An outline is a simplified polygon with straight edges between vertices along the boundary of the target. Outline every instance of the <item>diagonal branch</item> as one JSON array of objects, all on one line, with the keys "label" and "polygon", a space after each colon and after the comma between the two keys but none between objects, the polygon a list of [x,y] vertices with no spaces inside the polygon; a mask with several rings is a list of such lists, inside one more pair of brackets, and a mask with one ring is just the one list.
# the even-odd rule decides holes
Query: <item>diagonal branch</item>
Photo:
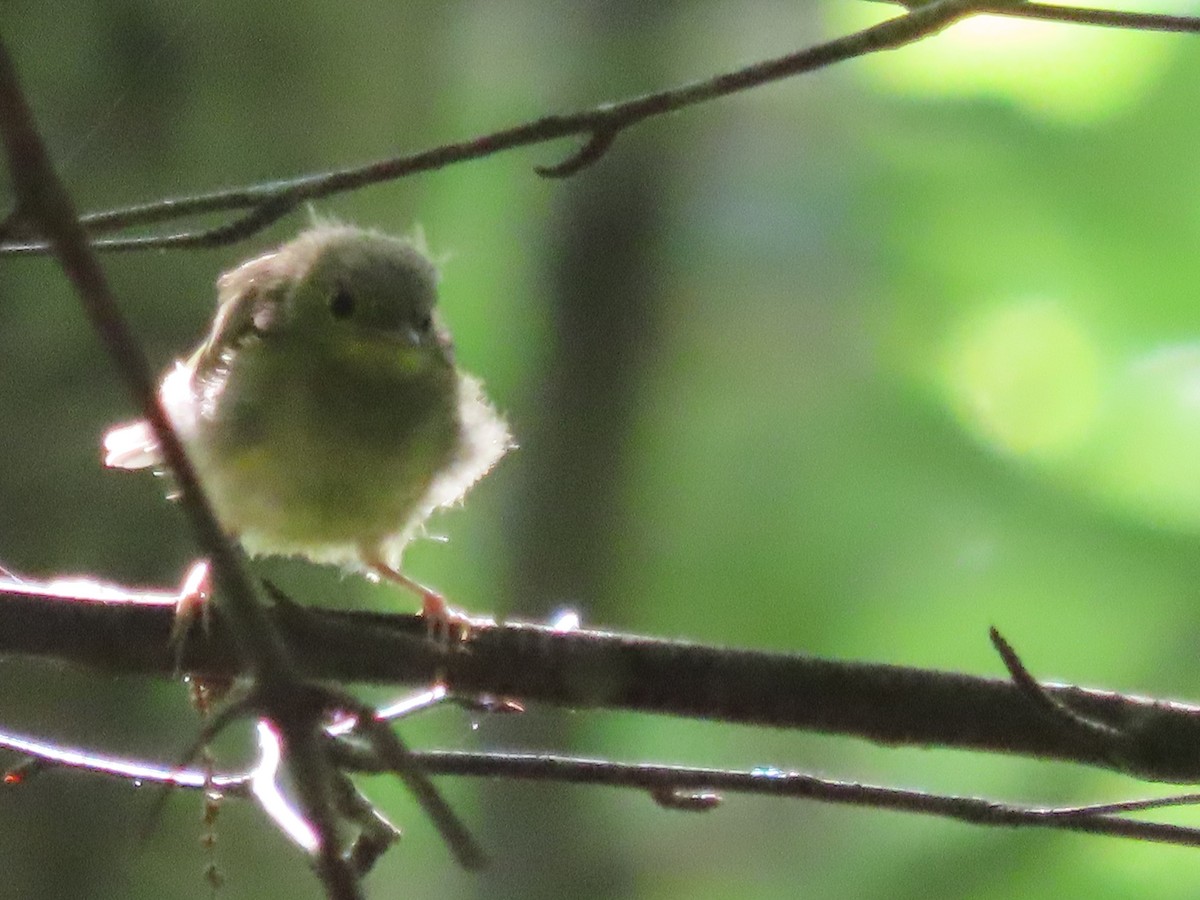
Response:
[{"label": "diagonal branch", "polygon": [[[1200,33],[1200,17],[1157,13],[1111,10],[1012,0],[996,0],[978,4],[973,8],[975,13],[1062,23],[1088,25],[1143,31],[1152,31],[1172,33]],[[875,0],[910,7],[917,5],[899,0]]]},{"label": "diagonal branch", "polygon": [[[222,607],[230,617],[240,658],[248,664],[265,694],[283,703],[300,679],[256,595],[236,551],[226,538],[200,486],[198,478],[158,398],[149,366],[126,324],[65,187],[54,170],[27,103],[7,48],[0,42],[0,136],[4,144],[20,212],[43,232],[76,292],[86,314],[152,428],[180,491],[181,502],[199,543],[210,556],[225,598]],[[315,735],[296,714],[282,716],[280,723],[287,736],[293,767],[300,762],[296,780],[304,801],[304,811],[321,839],[317,865],[329,897],[351,899],[361,895],[355,874],[340,860],[340,845]]]},{"label": "diagonal branch", "polygon": [[[0,132],[21,217],[44,234],[75,290],[86,315],[152,429],[178,489],[181,503],[198,543],[209,556],[222,592],[220,605],[232,628],[227,632],[240,660],[254,676],[254,695],[264,714],[278,727],[305,816],[319,838],[314,862],[329,897],[348,900],[362,896],[358,877],[343,854],[332,790],[336,774],[318,739],[318,728],[326,709],[307,700],[318,692],[303,682],[242,565],[242,557],[226,537],[200,485],[199,479],[160,401],[147,361],[126,323],[70,197],[52,165],[6,47],[0,41]],[[437,792],[422,774],[394,756],[409,781],[427,788],[417,799],[424,809]],[[163,647],[172,642],[164,635]]]},{"label": "diagonal branch", "polygon": [[[938,0],[894,18],[841,38],[683,86],[568,114],[552,115],[483,136],[361,166],[265,184],[186,197],[173,198],[84,216],[81,220],[92,235],[208,214],[252,209],[253,213],[234,222],[208,230],[159,236],[99,240],[92,245],[99,250],[141,250],[153,248],[210,246],[242,240],[302,203],[517,148],[569,137],[585,137],[582,147],[558,164],[539,167],[537,171],[545,177],[565,177],[600,159],[622,131],[649,119],[875,52],[897,48],[934,34],[972,12],[979,0]],[[0,253],[45,253],[50,248],[44,243],[15,244],[4,241]],[[17,230],[10,221],[8,233]]]},{"label": "diagonal branch", "polygon": [[[584,137],[582,146],[559,163],[534,167],[544,177],[568,177],[602,158],[623,131],[648,119],[883,50],[894,49],[932,35],[967,15],[988,14],[1064,23],[1161,32],[1200,33],[1200,17],[1097,9],[1005,0],[940,0],[926,4],[906,3],[902,0],[879,0],[911,7],[906,14],[841,38],[682,86],[568,114],[549,116],[478,137],[359,166],[258,185],[160,200],[82,216],[80,220],[92,236],[210,214],[243,211],[242,215],[214,227],[168,234],[95,240],[92,246],[103,251],[206,248],[236,243],[260,231],[306,202],[517,149],[569,137]],[[34,240],[18,211],[0,223],[0,254],[46,254],[50,245]]]},{"label": "diagonal branch", "polygon": [[202,489],[196,473],[158,397],[157,387],[148,363],[122,315],[95,253],[91,249],[71,200],[53,168],[26,101],[8,50],[0,43],[0,134],[7,152],[8,164],[22,217],[48,236],[48,242],[76,291],[88,320],[104,345],[143,416],[149,422],[180,493],[180,501],[200,545],[211,558],[239,644],[259,677],[294,680],[294,672],[256,597],[255,588],[242,567],[239,556],[226,537]]}]

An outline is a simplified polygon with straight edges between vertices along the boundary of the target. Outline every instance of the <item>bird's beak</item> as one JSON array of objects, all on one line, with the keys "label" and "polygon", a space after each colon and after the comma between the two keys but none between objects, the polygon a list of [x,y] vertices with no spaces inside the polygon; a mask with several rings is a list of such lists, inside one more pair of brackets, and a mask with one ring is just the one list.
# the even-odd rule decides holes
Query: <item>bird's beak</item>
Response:
[{"label": "bird's beak", "polygon": [[421,334],[414,328],[408,325],[404,325],[387,329],[377,333],[405,349],[414,349],[419,347],[424,343]]}]

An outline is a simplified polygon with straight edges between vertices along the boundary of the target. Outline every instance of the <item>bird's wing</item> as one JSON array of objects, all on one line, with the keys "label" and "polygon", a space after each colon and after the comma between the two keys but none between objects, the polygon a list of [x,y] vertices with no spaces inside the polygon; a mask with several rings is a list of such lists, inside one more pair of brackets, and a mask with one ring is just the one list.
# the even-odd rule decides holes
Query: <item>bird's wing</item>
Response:
[{"label": "bird's wing", "polygon": [[[137,469],[162,466],[164,462],[159,443],[153,429],[147,421],[140,420],[112,428],[105,435],[103,441],[105,466],[112,468]],[[176,363],[163,380],[159,393],[160,402],[178,435],[186,441],[196,428],[197,404],[193,389],[192,373],[186,364]]]},{"label": "bird's wing", "polygon": [[138,421],[113,428],[106,433],[103,440],[105,467],[128,469],[141,469],[161,464],[161,455],[158,443],[149,424],[144,421]]},{"label": "bird's wing", "polygon": [[221,276],[218,282],[218,308],[210,333],[188,361],[187,366],[201,382],[226,364],[228,354],[248,339],[266,335],[277,325],[287,283],[280,251],[274,251],[250,260]]}]

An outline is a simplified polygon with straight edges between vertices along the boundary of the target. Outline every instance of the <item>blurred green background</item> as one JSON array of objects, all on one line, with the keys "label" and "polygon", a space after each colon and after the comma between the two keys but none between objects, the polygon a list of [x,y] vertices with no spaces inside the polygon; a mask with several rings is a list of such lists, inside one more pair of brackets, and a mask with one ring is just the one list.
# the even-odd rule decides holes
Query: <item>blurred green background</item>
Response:
[{"label": "blurred green background", "polygon": [[[522,445],[436,526],[450,541],[414,545],[407,568],[468,608],[528,619],[573,606],[587,624],[709,642],[1000,675],[986,627],[999,626],[1039,676],[1162,696],[1200,697],[1195,651],[1200,623],[1200,182],[1195,173],[1200,38],[978,19],[911,48],[849,63],[636,127],[597,165],[568,181],[543,181],[531,169],[571,152],[570,142],[509,153],[319,203],[318,212],[401,233],[419,221],[445,264],[442,301],[465,367],[483,377]],[[95,0],[62,6],[3,0],[0,25],[54,154],[81,208],[94,209],[314,172],[466,138],[524,120],[662,88],[814,43],[895,13],[876,3],[687,2],[269,3]],[[737,796],[707,816],[665,811],[635,792],[443,781],[446,791],[496,856],[492,870],[478,877],[458,872],[402,790],[379,778],[364,786],[408,832],[368,881],[372,897],[1193,897],[1200,888],[1196,851],[1083,836],[984,829],[887,813]],[[100,469],[99,435],[133,410],[53,263],[43,259],[0,259],[0,565],[36,577],[84,573],[127,584],[173,585],[195,553],[182,519],[154,479]],[[445,709],[405,727],[416,746],[544,749],[634,761],[781,768],[1000,799],[1076,803],[1163,790],[1071,766],[645,717],[546,710],[496,720]],[[147,839],[152,794],[79,774],[55,773],[0,795],[0,897],[205,897],[199,799],[178,794]],[[6,659],[0,667],[3,727],[113,752],[171,760],[196,724],[181,687]],[[211,315],[216,274],[303,226],[299,214],[242,247],[106,257],[109,273],[153,363],[163,367],[197,340]],[[227,804],[216,828],[225,899],[321,896],[302,859],[251,807]],[[297,562],[265,561],[258,568],[311,602],[396,604],[391,592]],[[245,729],[221,745],[230,765],[244,757]]]}]

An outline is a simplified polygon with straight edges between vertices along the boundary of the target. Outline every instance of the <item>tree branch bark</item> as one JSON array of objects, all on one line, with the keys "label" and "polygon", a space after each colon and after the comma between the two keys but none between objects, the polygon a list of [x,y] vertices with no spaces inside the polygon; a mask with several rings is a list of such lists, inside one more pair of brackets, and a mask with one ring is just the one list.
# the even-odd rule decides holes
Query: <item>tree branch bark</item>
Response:
[{"label": "tree branch bark", "polygon": [[[543,626],[511,623],[479,626],[470,642],[448,648],[426,638],[426,625],[418,616],[277,607],[270,613],[305,676],[329,681],[423,686],[441,678],[454,691],[468,696],[487,694],[577,709],[605,708],[853,736],[888,745],[934,746],[1044,758],[1117,770],[1146,780],[1181,783],[1200,782],[1200,706],[1058,684],[1042,684],[1047,694],[1072,712],[1106,727],[1087,731],[1043,706],[1015,681],[899,666],[829,660],[802,655],[727,648],[596,631],[559,632]],[[9,587],[0,589],[0,655],[36,656],[119,673],[171,677],[180,670],[168,640],[175,609],[171,603],[102,602]],[[228,677],[245,673],[224,618],[213,608],[208,629],[196,628],[186,643],[179,665],[192,674]]]}]

